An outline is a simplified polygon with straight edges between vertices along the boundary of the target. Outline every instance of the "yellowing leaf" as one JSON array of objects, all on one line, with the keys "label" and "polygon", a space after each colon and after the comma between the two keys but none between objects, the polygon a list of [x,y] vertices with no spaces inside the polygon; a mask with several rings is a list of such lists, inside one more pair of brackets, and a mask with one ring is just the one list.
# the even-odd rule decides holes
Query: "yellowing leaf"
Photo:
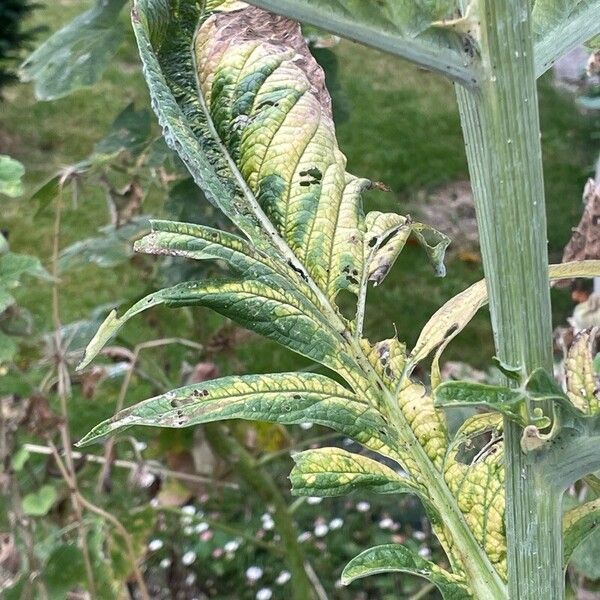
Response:
[{"label": "yellowing leaf", "polygon": [[597,328],[579,333],[568,351],[565,361],[565,377],[568,397],[574,405],[585,414],[590,415],[597,413],[600,407],[600,402],[598,396],[598,377],[594,369],[592,348],[596,341]]},{"label": "yellowing leaf", "polygon": [[505,497],[504,490],[504,465],[502,431],[502,416],[491,413],[471,417],[461,426],[449,448],[444,467],[444,477],[448,486],[456,498],[460,509],[476,539],[500,575],[506,579],[506,545],[504,523]]},{"label": "yellowing leaf", "polygon": [[295,495],[324,497],[342,495],[356,490],[366,489],[379,493],[413,493],[422,494],[422,490],[413,483],[407,476],[399,474],[387,466],[370,458],[346,451],[339,448],[321,448],[314,450],[309,450],[295,454],[293,458],[296,463],[290,475],[292,490]]}]

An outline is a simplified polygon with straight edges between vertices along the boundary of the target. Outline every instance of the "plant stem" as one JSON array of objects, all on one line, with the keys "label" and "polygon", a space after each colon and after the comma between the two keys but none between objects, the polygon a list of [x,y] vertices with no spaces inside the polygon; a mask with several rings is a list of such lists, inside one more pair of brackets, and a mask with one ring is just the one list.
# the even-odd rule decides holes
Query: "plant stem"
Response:
[{"label": "plant stem", "polygon": [[273,507],[273,518],[275,522],[277,531],[281,537],[281,544],[285,551],[285,557],[289,569],[292,575],[292,586],[291,597],[295,600],[311,600],[315,598],[315,592],[306,571],[304,554],[297,539],[298,533],[286,503],[274,480],[258,465],[256,460],[229,434],[221,424],[216,423],[203,426],[208,441],[215,452],[234,467],[236,471],[266,505]]},{"label": "plant stem", "polygon": [[[481,57],[483,72],[478,92],[457,91],[480,231],[482,255],[488,290],[496,350],[500,359],[527,372],[539,367],[552,370],[551,323],[543,172],[529,0],[480,0],[479,7],[481,26]],[[509,597],[516,600],[561,599],[564,587],[562,560],[560,505],[561,491],[549,482],[538,465],[539,455],[523,453],[520,446],[522,429],[505,419],[506,501],[506,521],[508,552]]]}]

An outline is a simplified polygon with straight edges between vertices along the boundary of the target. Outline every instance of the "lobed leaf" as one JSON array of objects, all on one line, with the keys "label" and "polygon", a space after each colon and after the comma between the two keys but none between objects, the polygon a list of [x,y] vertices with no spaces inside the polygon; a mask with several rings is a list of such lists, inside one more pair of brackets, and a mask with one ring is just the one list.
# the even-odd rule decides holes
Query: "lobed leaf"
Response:
[{"label": "lobed leaf", "polygon": [[356,490],[365,489],[379,493],[413,493],[422,494],[422,489],[415,485],[407,476],[401,475],[387,466],[371,458],[348,452],[339,448],[319,448],[298,453],[293,456],[295,465],[289,477],[292,483],[292,491],[295,495],[328,497],[346,494]]},{"label": "lobed leaf", "polygon": [[396,459],[400,456],[388,426],[380,415],[366,404],[358,400],[354,393],[325,376],[308,373],[283,373],[267,375],[250,375],[226,377],[180,388],[144,401],[119,413],[112,418],[98,425],[79,442],[81,446],[98,441],[116,432],[135,425],[178,428],[214,421],[232,419],[260,420],[285,424],[297,424],[308,421],[331,428],[355,440],[371,450]]},{"label": "lobed leaf", "polygon": [[343,584],[347,585],[354,580],[377,574],[400,572],[422,577],[428,580],[436,586],[445,600],[464,600],[472,597],[463,580],[413,552],[405,546],[389,544],[373,547],[363,552],[349,562],[343,571],[341,579]]}]

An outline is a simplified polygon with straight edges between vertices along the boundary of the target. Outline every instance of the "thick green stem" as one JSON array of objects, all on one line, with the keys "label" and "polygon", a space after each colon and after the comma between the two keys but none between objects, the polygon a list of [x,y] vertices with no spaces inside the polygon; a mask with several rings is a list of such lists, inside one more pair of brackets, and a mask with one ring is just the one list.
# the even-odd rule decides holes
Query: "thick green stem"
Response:
[{"label": "thick green stem", "polygon": [[281,546],[284,550],[286,563],[292,575],[292,583],[290,592],[292,600],[314,600],[315,592],[306,571],[304,554],[297,539],[298,532],[286,503],[275,482],[258,463],[226,430],[223,425],[216,423],[203,425],[206,436],[213,450],[222,458],[232,465],[238,474],[250,487],[264,503],[265,507],[273,507],[273,518],[277,531],[281,537]]},{"label": "thick green stem", "polygon": [[[496,348],[499,358],[509,364],[522,367],[528,372],[538,367],[552,369],[551,328],[551,311],[548,281],[546,222],[538,107],[535,80],[529,0],[480,0],[482,77],[480,90],[476,92],[457,91],[480,230],[482,254],[490,301],[490,308]],[[561,490],[546,480],[534,454],[524,454],[520,448],[521,428],[506,420],[505,426],[506,484],[506,521],[508,552],[509,596],[515,600],[559,599],[563,597],[563,586],[560,507]]]}]

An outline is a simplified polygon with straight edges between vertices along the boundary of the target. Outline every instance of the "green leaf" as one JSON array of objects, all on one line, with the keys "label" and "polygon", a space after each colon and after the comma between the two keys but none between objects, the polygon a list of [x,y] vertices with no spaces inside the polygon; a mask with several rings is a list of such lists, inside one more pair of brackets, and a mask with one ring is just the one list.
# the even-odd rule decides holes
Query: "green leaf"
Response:
[{"label": "green leaf", "polygon": [[448,450],[444,466],[444,478],[450,490],[456,498],[459,508],[478,543],[484,550],[500,576],[506,579],[506,545],[504,519],[505,503],[504,478],[504,451],[502,418],[500,414],[488,413],[468,418],[459,429]]},{"label": "green leaf", "polygon": [[359,400],[351,391],[322,375],[306,373],[280,373],[282,374],[234,376],[222,378],[180,388],[144,401],[119,413],[112,418],[98,425],[79,442],[80,446],[95,442],[126,428],[136,425],[177,428],[221,420],[234,419],[258,420],[286,424],[297,424],[308,421],[328,427],[354,439],[366,447],[387,456],[397,459],[399,454],[387,425],[381,415]]},{"label": "green leaf", "polygon": [[574,551],[570,562],[571,566],[579,573],[590,580],[595,581],[600,580],[600,561],[597,560],[600,553],[600,530],[595,530],[592,534],[583,541]]},{"label": "green leaf", "polygon": [[[574,552],[582,543],[585,546],[584,540],[594,533],[597,538],[598,525],[600,525],[600,499],[596,499],[568,511],[563,515],[563,551],[564,555],[563,562],[565,567],[568,565]],[[589,552],[589,547],[579,553],[579,557],[584,553]]]},{"label": "green leaf", "polygon": [[42,572],[42,577],[47,589],[49,600],[63,600],[69,596],[69,592],[79,585],[85,584],[87,580],[86,575],[85,566],[81,549],[74,544],[62,544],[53,550]]},{"label": "green leaf", "polygon": [[[0,364],[12,361],[18,351],[18,347],[16,341],[12,337],[7,335],[2,331],[0,329]],[[0,306],[2,303],[2,292],[0,289]]]},{"label": "green leaf", "polygon": [[38,491],[25,495],[22,501],[22,509],[25,514],[31,516],[43,516],[47,514],[53,506],[57,499],[57,494],[55,488],[50,485],[44,485]]},{"label": "green leaf", "polygon": [[461,36],[450,28],[434,27],[434,22],[453,17],[458,9],[459,3],[449,0],[436,1],[418,0],[409,2],[393,0],[380,0],[376,4],[360,0],[257,0],[252,0],[252,4],[312,25],[339,35],[396,55],[443,74],[467,86],[475,85],[476,78],[462,51]]},{"label": "green leaf", "polygon": [[101,228],[102,235],[81,240],[61,250],[58,264],[60,273],[71,269],[84,267],[94,264],[99,267],[104,268],[114,267],[127,261],[134,255],[133,246],[133,241],[148,230],[148,219],[143,217],[138,217],[130,222],[118,228],[112,225]]},{"label": "green leaf", "polygon": [[8,252],[0,256],[0,314],[15,302],[10,292],[20,285],[22,275],[28,275],[40,278],[49,278],[49,274],[42,266],[38,258],[32,256],[17,254]]},{"label": "green leaf", "polygon": [[92,159],[97,158],[113,157],[123,151],[127,151],[134,155],[138,154],[148,143],[151,131],[151,114],[149,110],[144,108],[136,111],[133,103],[130,103],[115,119],[105,137],[95,144],[93,152]]},{"label": "green leaf", "polygon": [[422,489],[417,486],[405,476],[399,474],[387,466],[373,459],[343,450],[339,448],[320,448],[313,450],[309,450],[292,455],[295,465],[290,475],[293,494],[301,496],[319,496],[323,497],[343,495],[353,491],[366,489],[378,493],[413,493],[422,494]]},{"label": "green leaf", "polygon": [[508,388],[503,386],[490,385],[465,381],[448,381],[440,384],[435,390],[435,405],[444,408],[461,406],[482,407],[505,414],[525,427],[528,423],[525,407],[526,396],[522,390]]},{"label": "green leaf", "polygon": [[373,547],[363,552],[349,562],[343,571],[341,578],[343,584],[347,585],[354,580],[377,574],[398,572],[405,573],[425,578],[436,586],[445,600],[465,600],[472,597],[463,580],[418,555],[405,546],[389,544]]},{"label": "green leaf", "polygon": [[21,472],[26,463],[29,459],[31,455],[25,446],[21,446],[11,457],[10,463],[13,471],[17,472]]},{"label": "green leaf", "polygon": [[24,166],[19,162],[6,155],[0,155],[0,193],[10,197],[15,198],[23,194],[22,178],[25,172]]},{"label": "green leaf", "polygon": [[600,0],[535,0],[532,12],[532,26],[534,34],[534,44],[536,76],[540,76],[548,69],[562,56],[572,49],[586,42],[600,33]]},{"label": "green leaf", "polygon": [[93,85],[99,80],[112,57],[116,52],[123,38],[123,28],[118,17],[126,0],[97,0],[95,6],[81,14],[38,47],[22,65],[20,72],[22,81],[35,81],[35,90],[37,98],[41,100],[52,100],[65,96],[82,87]]}]

